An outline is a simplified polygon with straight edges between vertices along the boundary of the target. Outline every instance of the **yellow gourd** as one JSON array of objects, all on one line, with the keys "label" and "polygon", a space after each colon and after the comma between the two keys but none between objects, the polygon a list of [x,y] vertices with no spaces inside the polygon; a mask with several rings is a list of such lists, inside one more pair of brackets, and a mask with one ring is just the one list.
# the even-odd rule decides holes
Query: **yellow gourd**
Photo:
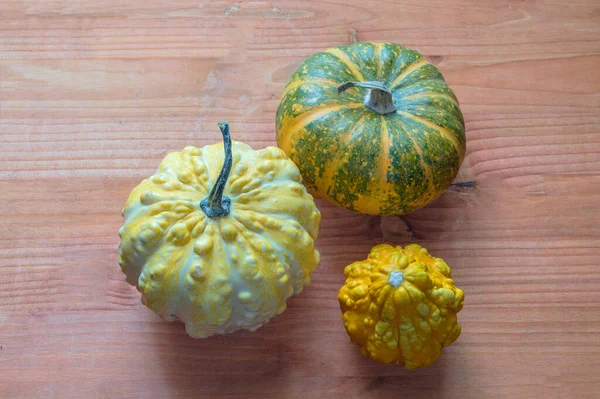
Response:
[{"label": "yellow gourd", "polygon": [[425,248],[412,244],[404,248],[383,244],[374,247],[366,260],[353,263],[345,268],[346,282],[338,294],[344,325],[353,343],[360,345],[362,354],[382,363],[402,363],[406,368],[411,369],[428,366],[438,358],[443,347],[451,345],[458,337],[461,329],[457,321],[457,313],[463,308],[464,292],[454,285],[449,267],[442,259],[432,257]]},{"label": "yellow gourd", "polygon": [[247,145],[230,139],[228,123],[222,122],[220,126],[225,142],[200,148],[187,147],[181,152],[174,152],[165,157],[155,174],[133,189],[123,209],[124,225],[120,230],[119,261],[128,282],[138,288],[142,295],[142,301],[151,309],[168,320],[178,319],[185,323],[188,334],[197,338],[244,329],[253,331],[286,309],[286,298],[301,292],[319,261],[319,254],[313,245],[318,233],[320,213],[302,184],[299,170],[279,148],[271,147],[255,151]]}]

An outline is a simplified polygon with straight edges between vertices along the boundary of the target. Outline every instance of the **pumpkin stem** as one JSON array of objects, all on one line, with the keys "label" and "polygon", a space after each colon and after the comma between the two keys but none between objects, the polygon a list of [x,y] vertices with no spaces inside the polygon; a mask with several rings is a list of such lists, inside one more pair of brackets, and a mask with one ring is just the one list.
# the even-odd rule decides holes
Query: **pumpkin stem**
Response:
[{"label": "pumpkin stem", "polygon": [[222,195],[230,173],[232,165],[232,143],[230,135],[229,125],[227,121],[223,121],[218,124],[223,136],[224,148],[225,153],[223,166],[217,179],[208,197],[201,201],[201,207],[209,218],[211,218],[229,215],[231,202],[229,197]]},{"label": "pumpkin stem", "polygon": [[364,105],[368,108],[382,115],[395,112],[396,108],[393,101],[392,92],[383,82],[375,81],[355,82],[349,81],[343,83],[337,87],[338,93],[339,95],[351,87],[357,87],[370,89],[364,99]]}]

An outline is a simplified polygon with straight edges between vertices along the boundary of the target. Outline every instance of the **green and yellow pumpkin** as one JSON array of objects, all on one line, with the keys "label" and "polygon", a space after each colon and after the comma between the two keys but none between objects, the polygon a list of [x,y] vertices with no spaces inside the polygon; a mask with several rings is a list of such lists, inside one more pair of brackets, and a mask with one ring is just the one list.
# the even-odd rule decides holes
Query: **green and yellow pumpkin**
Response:
[{"label": "green and yellow pumpkin", "polygon": [[465,153],[464,121],[457,98],[445,82],[440,72],[419,53],[396,44],[369,42],[331,48],[306,59],[292,75],[285,87],[277,113],[276,125],[278,146],[299,166],[305,184],[314,194],[345,208],[367,214],[394,215],[405,214],[426,205],[446,190],[456,176]]}]

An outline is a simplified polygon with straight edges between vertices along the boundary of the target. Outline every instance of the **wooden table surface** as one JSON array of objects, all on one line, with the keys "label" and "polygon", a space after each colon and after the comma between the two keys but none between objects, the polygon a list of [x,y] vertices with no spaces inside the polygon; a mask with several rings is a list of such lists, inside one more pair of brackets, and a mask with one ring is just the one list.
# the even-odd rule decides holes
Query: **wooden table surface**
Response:
[{"label": "wooden table surface", "polygon": [[[485,398],[600,398],[600,3],[596,0],[541,0],[282,1],[68,1],[0,0],[0,398],[150,398],[235,397],[310,398],[361,397]],[[274,117],[284,82],[302,59],[328,47],[358,41],[392,41],[418,50],[439,67],[461,102],[467,125],[467,155],[456,182],[475,181],[476,187],[454,187],[429,206],[405,217],[415,232],[411,238],[400,219],[358,215],[318,201],[323,217],[318,245],[323,258],[310,286],[290,301],[288,310],[255,333],[243,332],[201,340],[188,338],[182,324],[162,321],[140,303],[138,291],[126,284],[117,264],[118,229],[122,222],[120,211],[131,188],[152,173],[164,155],[188,145],[201,146],[221,140],[216,121],[229,119],[235,138],[258,148],[274,144]],[[459,317],[464,333],[432,367],[415,371],[376,363],[362,356],[344,332],[336,297],[347,264],[365,257],[372,245],[382,242],[402,244],[417,242],[450,264],[456,284],[465,290],[465,306]]]}]

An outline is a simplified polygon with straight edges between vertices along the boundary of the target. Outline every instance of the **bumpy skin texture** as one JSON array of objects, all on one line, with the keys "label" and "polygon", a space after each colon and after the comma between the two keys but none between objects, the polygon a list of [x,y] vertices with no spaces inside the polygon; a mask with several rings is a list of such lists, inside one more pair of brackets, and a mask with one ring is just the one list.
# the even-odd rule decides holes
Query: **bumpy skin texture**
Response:
[{"label": "bumpy skin texture", "polygon": [[[457,99],[435,66],[429,63],[417,52],[392,43],[358,43],[354,45],[335,47],[314,55],[303,62],[290,78],[285,87],[277,113],[276,123],[278,144],[300,168],[304,182],[313,193],[345,208],[368,214],[404,214],[426,205],[446,190],[456,176],[465,153],[464,121]],[[379,81],[391,89],[397,112],[381,115],[363,105],[366,89],[352,88],[338,95],[336,87],[346,81]]]},{"label": "bumpy skin texture", "polygon": [[366,260],[353,263],[345,268],[346,284],[339,290],[338,298],[342,312],[344,325],[353,343],[360,345],[363,354],[379,362],[386,363],[403,363],[407,369],[425,367],[437,360],[443,347],[450,345],[458,338],[461,328],[457,321],[457,313],[463,308],[464,292],[454,285],[449,268],[442,259],[432,257],[425,249],[414,243],[403,248],[384,245],[375,246]]},{"label": "bumpy skin texture", "polygon": [[302,184],[298,169],[279,148],[271,147],[256,151],[245,144],[233,141],[233,167],[224,192],[231,200],[231,214],[222,217],[208,218],[199,203],[208,196],[223,164],[223,143],[198,148],[192,147],[167,155],[154,175],[145,180],[132,191],[123,210],[124,225],[120,230],[120,264],[130,284],[135,285],[142,294],[142,301],[151,309],[168,320],[178,319],[185,323],[188,334],[197,338],[242,329],[255,330],[275,315],[285,311],[287,297],[300,293],[319,261],[319,254],[313,245],[318,233],[320,213]]}]

